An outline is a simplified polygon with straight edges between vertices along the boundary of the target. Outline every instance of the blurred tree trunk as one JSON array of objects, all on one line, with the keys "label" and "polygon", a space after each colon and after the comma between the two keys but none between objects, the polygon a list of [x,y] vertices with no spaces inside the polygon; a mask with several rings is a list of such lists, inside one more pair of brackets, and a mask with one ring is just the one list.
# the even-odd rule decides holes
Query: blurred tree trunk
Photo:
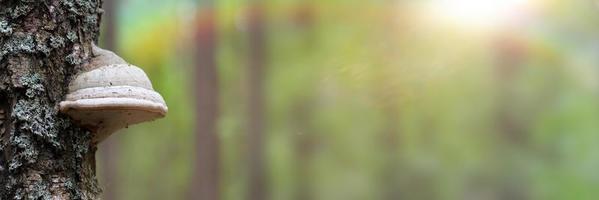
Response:
[{"label": "blurred tree trunk", "polygon": [[[296,133],[293,137],[296,167],[296,182],[294,200],[314,200],[312,184],[313,179],[310,172],[310,168],[314,152],[315,140],[314,135],[316,130],[313,126],[310,120],[314,110],[315,100],[313,96],[298,99],[294,108],[292,121],[295,126]],[[296,8],[294,13],[290,13],[293,15],[292,21],[303,35],[304,45],[303,53],[311,54],[314,47],[315,27],[315,12],[312,0],[302,0]]]},{"label": "blurred tree trunk", "polygon": [[528,131],[525,123],[516,117],[521,116],[522,110],[517,110],[513,107],[519,103],[516,101],[517,78],[526,57],[526,49],[524,42],[518,39],[516,33],[509,32],[500,35],[497,41],[496,67],[498,100],[498,106],[496,122],[498,130],[501,135],[499,137],[503,140],[502,147],[513,151],[501,151],[498,156],[503,158],[508,162],[503,162],[501,167],[505,169],[502,170],[504,176],[499,180],[500,186],[496,187],[497,193],[499,199],[507,199],[520,200],[529,199],[529,188],[524,175],[523,168],[516,163],[513,156],[515,151],[518,154],[524,154],[528,145]]},{"label": "blurred tree trunk", "polygon": [[266,60],[265,29],[264,17],[262,1],[258,0],[252,0],[247,19],[248,25],[249,54],[247,71],[249,80],[248,89],[248,138],[249,180],[248,185],[248,200],[263,200],[267,199],[267,189],[264,150],[264,85]]},{"label": "blurred tree trunk", "polygon": [[522,122],[514,117],[518,116],[513,108],[516,102],[514,100],[516,96],[515,91],[518,86],[516,82],[517,80],[517,76],[524,62],[525,50],[522,42],[514,37],[516,36],[508,33],[498,38],[497,45],[496,65],[498,100],[498,127],[503,138],[511,145],[524,146],[528,143],[528,138],[525,126]]},{"label": "blurred tree trunk", "polygon": [[315,142],[314,133],[315,130],[310,121],[314,106],[312,97],[299,100],[294,107],[293,117],[292,122],[294,123],[296,132],[294,139],[294,145],[296,168],[296,190],[294,195],[294,199],[299,200],[309,200],[314,199],[311,184],[313,180],[310,172],[310,168],[314,151]]},{"label": "blurred tree trunk", "polygon": [[[388,60],[388,58],[397,58],[403,51],[396,45],[401,45],[402,40],[407,26],[401,22],[405,16],[400,13],[396,13],[398,9],[406,9],[403,7],[395,8],[389,5],[389,8],[383,10],[382,18],[376,20],[394,19],[400,21],[395,24],[391,21],[383,24],[377,32],[381,33],[379,42],[391,44],[386,46],[380,54],[383,55],[380,59],[376,61],[379,68],[376,72],[377,81],[372,90],[377,100],[376,104],[381,110],[382,117],[384,118],[382,131],[378,136],[380,146],[383,158],[380,173],[381,186],[380,188],[382,199],[386,200],[407,199],[424,199],[418,198],[426,195],[416,196],[410,196],[404,194],[420,194],[416,182],[411,182],[403,185],[402,178],[409,177],[410,180],[420,178],[413,174],[400,174],[401,170],[406,168],[401,166],[400,147],[402,143],[401,138],[400,116],[402,111],[399,103],[401,98],[400,94],[402,89],[397,74],[397,70],[398,66],[394,64],[394,60]],[[385,2],[393,5],[396,2]]]},{"label": "blurred tree trunk", "polygon": [[220,199],[219,158],[219,143],[217,127],[219,108],[218,75],[217,71],[216,58],[217,37],[216,30],[216,12],[212,1],[203,1],[202,7],[199,12],[197,23],[196,41],[197,43],[196,49],[197,57],[195,60],[196,64],[196,96],[197,100],[196,111],[197,116],[196,127],[196,155],[195,168],[190,191],[190,199],[209,200],[216,200]]},{"label": "blurred tree trunk", "polygon": [[[120,134],[113,134],[112,136],[103,141],[99,152],[101,161],[102,169],[101,178],[104,189],[103,198],[105,200],[114,200],[118,198],[119,191],[120,187],[119,182],[117,179],[118,175],[118,161],[121,155],[120,148]],[[104,30],[102,38],[103,38],[102,47],[118,54],[117,46],[118,42],[117,33],[117,22],[119,0],[104,0],[104,4],[103,7],[105,11],[103,22]]]},{"label": "blurred tree trunk", "polygon": [[[400,128],[399,124],[400,120],[400,109],[398,104],[399,96],[397,92],[400,88],[395,85],[392,80],[397,79],[385,64],[378,65],[385,68],[378,72],[378,82],[373,90],[374,95],[377,99],[376,105],[380,106],[381,112],[384,119],[384,126],[379,137],[379,142],[383,158],[380,171],[382,187],[380,188],[382,199],[387,200],[403,199],[401,193],[399,172],[401,168],[400,156],[398,157],[400,141]],[[409,193],[414,191],[405,191]]]},{"label": "blurred tree trunk", "polygon": [[101,13],[101,0],[32,0],[28,1],[0,0],[0,116],[2,122],[0,128],[0,199],[98,199],[100,192],[95,175],[95,155],[96,147],[89,132],[73,124],[68,118],[58,113],[57,105],[64,97],[68,87],[68,81],[82,69],[78,66],[89,59],[91,54],[91,43],[97,40]]}]

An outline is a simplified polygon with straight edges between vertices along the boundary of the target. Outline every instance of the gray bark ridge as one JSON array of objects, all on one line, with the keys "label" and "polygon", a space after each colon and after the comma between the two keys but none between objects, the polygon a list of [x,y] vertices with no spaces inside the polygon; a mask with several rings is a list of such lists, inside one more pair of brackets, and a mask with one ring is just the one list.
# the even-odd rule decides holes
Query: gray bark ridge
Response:
[{"label": "gray bark ridge", "polygon": [[57,105],[66,94],[69,80],[81,70],[81,66],[91,57],[91,44],[97,41],[101,16],[101,0],[0,0],[0,199],[98,199],[101,191],[95,176],[95,161],[94,157],[96,148],[89,131],[75,125],[66,116],[59,114]]}]

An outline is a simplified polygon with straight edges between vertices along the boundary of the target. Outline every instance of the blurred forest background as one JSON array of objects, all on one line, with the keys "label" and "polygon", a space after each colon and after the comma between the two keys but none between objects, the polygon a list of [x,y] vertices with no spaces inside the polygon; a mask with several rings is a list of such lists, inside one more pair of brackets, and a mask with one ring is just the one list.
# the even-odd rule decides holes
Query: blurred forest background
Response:
[{"label": "blurred forest background", "polygon": [[104,190],[104,199],[148,200],[153,199],[295,200],[442,199],[599,199],[599,3],[592,0],[371,0],[105,0],[100,46],[114,51],[132,63],[144,69],[169,106],[169,113],[165,119],[132,127],[112,136],[99,147],[98,172]]}]

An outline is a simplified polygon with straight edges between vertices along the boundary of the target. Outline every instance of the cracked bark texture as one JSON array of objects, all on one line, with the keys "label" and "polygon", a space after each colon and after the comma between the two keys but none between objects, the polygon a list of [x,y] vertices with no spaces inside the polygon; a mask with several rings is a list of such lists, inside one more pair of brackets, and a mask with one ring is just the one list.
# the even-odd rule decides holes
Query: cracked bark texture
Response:
[{"label": "cracked bark texture", "polygon": [[79,66],[87,61],[91,55],[91,43],[98,39],[102,0],[0,0],[0,109],[5,113],[0,128],[0,199],[98,199],[100,192],[95,175],[95,158],[96,144],[92,143],[90,132],[77,126],[65,116],[59,113],[57,106],[66,94],[69,82],[75,74],[82,70]]}]

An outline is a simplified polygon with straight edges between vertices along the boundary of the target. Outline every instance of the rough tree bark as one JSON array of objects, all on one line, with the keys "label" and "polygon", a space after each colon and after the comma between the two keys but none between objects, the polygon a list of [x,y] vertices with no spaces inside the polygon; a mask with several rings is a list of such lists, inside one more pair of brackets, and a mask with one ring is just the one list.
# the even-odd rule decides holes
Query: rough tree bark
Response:
[{"label": "rough tree bark", "polygon": [[0,0],[0,105],[2,116],[0,144],[0,199],[97,199],[101,191],[98,186],[95,175],[95,157],[96,145],[91,142],[92,138],[88,131],[73,124],[69,119],[58,112],[57,105],[65,95],[69,81],[80,69],[79,65],[87,61],[91,54],[91,43],[97,40],[101,13],[101,0]]},{"label": "rough tree bark", "polygon": [[212,1],[203,1],[202,8],[199,13],[197,25],[196,39],[197,43],[196,50],[196,71],[195,75],[196,79],[196,97],[197,101],[196,108],[197,117],[196,122],[196,151],[197,155],[195,163],[195,168],[190,191],[190,199],[207,200],[219,200],[219,181],[219,144],[217,126],[218,115],[219,111],[218,96],[218,76],[216,62],[216,23],[214,6]]}]

